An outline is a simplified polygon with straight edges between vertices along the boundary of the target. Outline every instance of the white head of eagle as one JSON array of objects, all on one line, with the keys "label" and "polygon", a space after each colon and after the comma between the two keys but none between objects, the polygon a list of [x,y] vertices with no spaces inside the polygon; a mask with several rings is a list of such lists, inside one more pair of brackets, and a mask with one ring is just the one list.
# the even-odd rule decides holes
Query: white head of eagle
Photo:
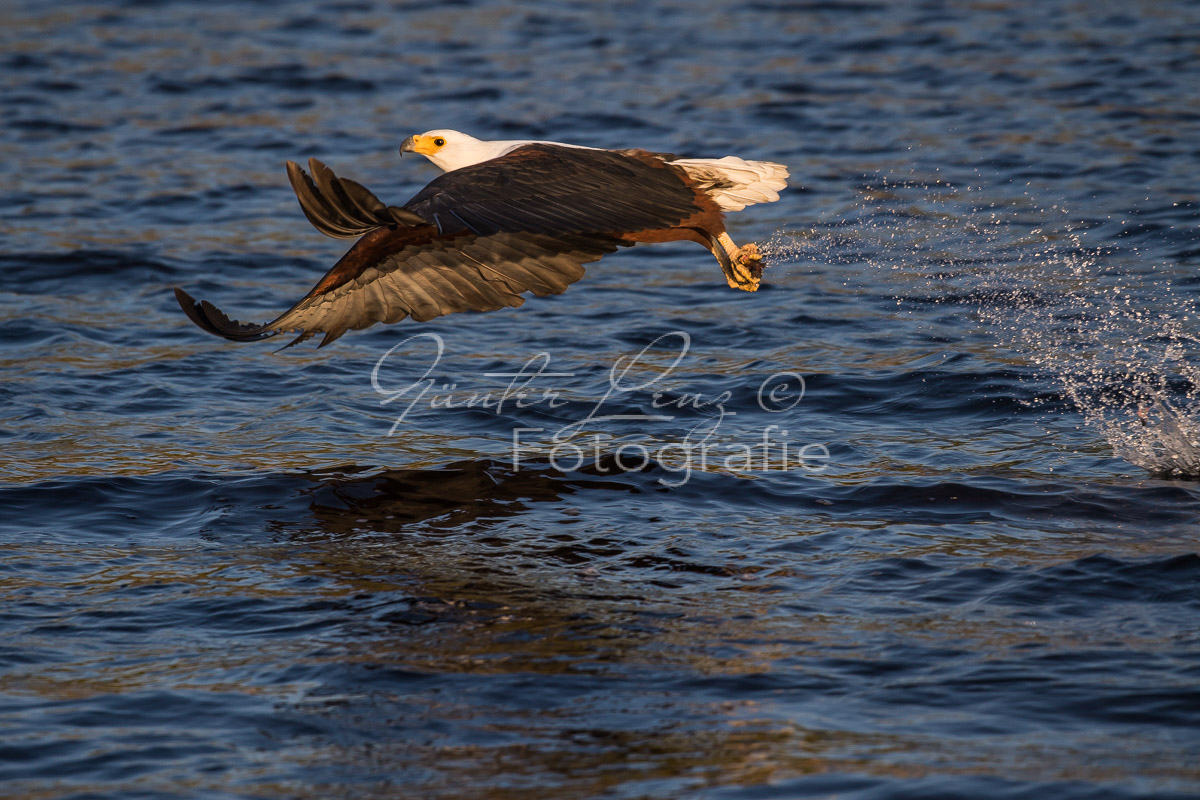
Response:
[{"label": "white head of eagle", "polygon": [[537,143],[532,140],[510,140],[484,141],[458,131],[447,129],[438,129],[407,137],[400,149],[401,153],[412,152],[424,155],[443,171],[450,171],[473,165],[496,158],[520,146]]}]

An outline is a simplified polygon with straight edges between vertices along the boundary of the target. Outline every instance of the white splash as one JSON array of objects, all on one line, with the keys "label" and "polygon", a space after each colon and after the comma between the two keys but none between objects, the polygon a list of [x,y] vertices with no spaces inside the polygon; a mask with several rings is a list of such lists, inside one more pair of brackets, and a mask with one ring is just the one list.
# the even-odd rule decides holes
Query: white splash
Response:
[{"label": "white splash", "polygon": [[1004,309],[984,307],[984,314],[1000,324],[1018,349],[1057,380],[1088,423],[1102,434],[1117,456],[1160,476],[1200,478],[1200,339],[1197,335],[1197,315],[1193,301],[1179,295],[1165,278],[1115,274],[1106,264],[1105,254],[1076,255],[1052,252],[1045,266],[1059,269],[1066,280],[1052,308],[1039,305],[1023,308],[1010,320],[1004,318]]},{"label": "white splash", "polygon": [[1136,250],[1087,247],[1087,231],[1105,221],[1070,223],[1070,214],[1059,205],[1041,206],[1021,189],[986,184],[958,187],[942,181],[880,179],[863,187],[863,200],[836,222],[807,232],[780,231],[761,247],[768,263],[806,258],[834,264],[855,262],[890,271],[899,301],[913,313],[928,305],[962,304],[1005,347],[1053,378],[1084,418],[1108,443],[1115,455],[1160,476],[1200,478],[1200,317],[1194,300],[1173,288],[1162,265],[1143,259]]}]

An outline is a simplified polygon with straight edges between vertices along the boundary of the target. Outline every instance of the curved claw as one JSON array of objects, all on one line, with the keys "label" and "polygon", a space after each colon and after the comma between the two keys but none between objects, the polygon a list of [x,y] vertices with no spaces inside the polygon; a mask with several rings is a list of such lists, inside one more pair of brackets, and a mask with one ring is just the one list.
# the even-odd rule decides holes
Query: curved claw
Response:
[{"label": "curved claw", "polygon": [[727,283],[732,288],[747,291],[757,291],[760,285],[763,267],[762,262],[762,256],[756,244],[748,243],[740,248],[732,255],[730,267],[726,272]]}]

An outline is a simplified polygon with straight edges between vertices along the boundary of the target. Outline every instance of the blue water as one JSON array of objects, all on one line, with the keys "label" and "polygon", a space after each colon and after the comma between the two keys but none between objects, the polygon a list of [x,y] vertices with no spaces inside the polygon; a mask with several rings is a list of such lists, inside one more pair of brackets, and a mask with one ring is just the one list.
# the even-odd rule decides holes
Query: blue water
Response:
[{"label": "blue water", "polygon": [[[961,798],[1172,798],[1200,794],[1200,490],[1188,471],[1200,247],[1200,7],[1193,3],[682,2],[594,3],[9,3],[0,26],[0,270],[0,795],[25,798]],[[781,200],[730,216],[734,240],[762,242],[770,258],[762,291],[729,291],[713,258],[694,244],[648,246],[607,257],[566,293],[512,309],[353,332],[324,350],[224,343],[188,323],[170,292],[177,285],[245,320],[266,320],[305,293],[347,244],[321,237],[302,219],[282,166],[314,155],[395,204],[434,177],[431,164],[395,153],[409,133],[453,127],[487,138],[529,138],[787,162],[794,179]]]}]

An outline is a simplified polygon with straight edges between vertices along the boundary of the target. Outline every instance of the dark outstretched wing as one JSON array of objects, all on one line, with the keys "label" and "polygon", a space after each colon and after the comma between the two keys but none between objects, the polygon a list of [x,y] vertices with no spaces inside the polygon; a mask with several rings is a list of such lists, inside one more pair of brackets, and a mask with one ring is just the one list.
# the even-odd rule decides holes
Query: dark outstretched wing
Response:
[{"label": "dark outstretched wing", "polygon": [[301,301],[272,321],[260,325],[235,322],[209,302],[198,302],[178,288],[175,294],[187,316],[207,332],[237,341],[254,341],[288,331],[300,332],[293,344],[323,332],[322,347],[349,330],[411,317],[419,322],[465,310],[486,311],[522,305],[524,291],[540,296],[561,292],[584,274],[583,265],[632,242],[621,238],[624,233],[670,227],[704,210],[679,170],[642,151],[589,150],[550,145],[528,145],[499,158],[439,176],[403,208],[386,205],[358,183],[338,177],[321,162],[310,159],[311,177],[290,161],[287,172],[305,215],[319,231],[333,237],[361,237]]},{"label": "dark outstretched wing", "polygon": [[209,302],[198,302],[179,288],[174,291],[188,318],[208,332],[236,341],[254,341],[292,330],[301,333],[289,346],[324,332],[321,347],[332,342],[348,330],[365,328],[378,322],[393,323],[410,316],[419,322],[466,310],[487,311],[522,305],[524,291],[540,296],[560,293],[585,273],[582,265],[617,249],[621,242],[611,238],[578,235],[500,234],[480,237],[473,234],[440,235],[432,225],[409,228],[380,229],[362,238],[299,303],[272,321],[259,325],[234,322]]},{"label": "dark outstretched wing", "polygon": [[333,238],[355,238],[377,228],[385,226],[421,224],[426,221],[414,213],[392,206],[387,206],[366,188],[354,181],[337,177],[326,165],[315,159],[309,159],[311,177],[296,163],[288,161],[286,165],[289,179],[305,215],[318,231]]},{"label": "dark outstretched wing", "polygon": [[704,210],[697,205],[697,194],[685,180],[683,171],[644,151],[609,151],[531,143],[495,159],[448,172],[434,179],[403,207],[437,226],[441,233],[467,231],[480,235],[523,232],[550,234],[603,232],[613,234],[671,227]]}]

